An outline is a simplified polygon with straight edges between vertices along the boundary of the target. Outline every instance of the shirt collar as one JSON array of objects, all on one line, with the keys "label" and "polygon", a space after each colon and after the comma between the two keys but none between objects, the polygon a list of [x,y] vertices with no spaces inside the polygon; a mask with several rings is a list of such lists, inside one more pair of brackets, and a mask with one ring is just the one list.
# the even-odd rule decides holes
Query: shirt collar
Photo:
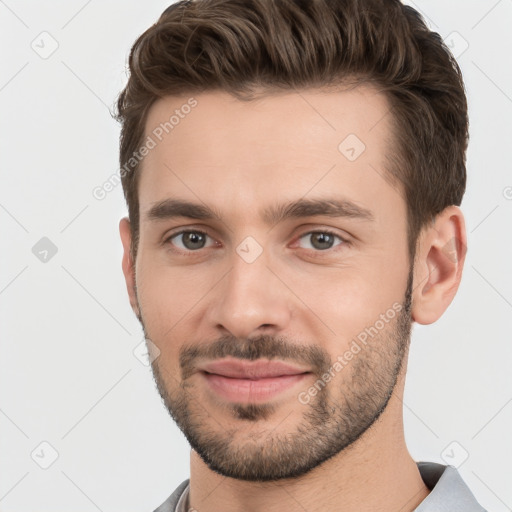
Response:
[{"label": "shirt collar", "polygon": [[[455,467],[450,465],[446,466],[438,463],[421,461],[417,463],[420,475],[424,482],[431,492],[420,504],[413,512],[441,512],[445,511],[454,512],[487,512],[481,507]],[[180,497],[176,507],[176,512],[186,512],[188,509],[188,502],[189,486],[187,481],[186,487]]]},{"label": "shirt collar", "polygon": [[417,463],[420,474],[425,484],[431,491],[429,495],[421,502],[414,512],[439,512],[443,511],[458,512],[486,512],[477,501],[455,467],[450,465],[446,466],[438,463],[421,461]]}]

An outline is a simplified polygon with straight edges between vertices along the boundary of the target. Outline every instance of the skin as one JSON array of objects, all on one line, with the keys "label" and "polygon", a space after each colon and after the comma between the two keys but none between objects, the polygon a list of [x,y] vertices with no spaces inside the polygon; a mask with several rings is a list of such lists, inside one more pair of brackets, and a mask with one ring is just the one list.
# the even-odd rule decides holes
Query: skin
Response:
[{"label": "skin", "polygon": [[[212,91],[194,96],[198,104],[143,160],[139,185],[140,239],[135,263],[130,256],[131,229],[127,217],[120,221],[120,233],[124,249],[123,268],[131,305],[147,336],[161,353],[153,363],[155,378],[167,408],[191,443],[189,506],[201,512],[298,510],[319,511],[413,511],[429,493],[405,444],[403,425],[403,400],[410,323],[431,324],[448,308],[459,286],[465,257],[466,235],[463,213],[456,205],[446,208],[420,233],[410,284],[412,304],[407,308],[405,303],[410,266],[407,253],[406,206],[400,190],[385,179],[385,156],[391,145],[390,107],[384,95],[365,85],[348,90],[330,91],[314,90],[269,94],[254,102],[242,102],[222,91]],[[197,366],[222,354],[248,356],[251,349],[255,355],[301,365],[313,372],[300,385],[260,404],[235,404],[214,394],[197,371]],[[301,199],[334,198],[346,198],[372,212],[374,221],[321,215],[288,219],[269,225],[259,213],[269,205]],[[372,326],[394,303],[403,305],[400,325],[396,315],[306,406],[298,401],[298,394],[308,390],[321,374],[322,363],[332,364],[368,326]],[[153,205],[170,197],[210,206],[220,217],[203,221],[184,217],[150,220],[147,213]],[[146,135],[188,101],[188,96],[160,98],[151,108],[146,125]],[[348,134],[355,134],[367,147],[355,161],[349,161],[337,148]],[[182,229],[206,231],[206,246],[192,251],[181,236],[168,238]],[[245,262],[236,248],[250,235],[263,250],[252,263]],[[331,248],[319,250],[310,233],[327,230],[337,235]],[[180,367],[180,355],[191,346],[201,356]],[[331,453],[321,461],[319,435],[330,437]],[[448,258],[446,247],[454,238],[460,242]],[[288,476],[285,470],[294,467],[297,473]],[[351,415],[349,406],[361,408]]]}]

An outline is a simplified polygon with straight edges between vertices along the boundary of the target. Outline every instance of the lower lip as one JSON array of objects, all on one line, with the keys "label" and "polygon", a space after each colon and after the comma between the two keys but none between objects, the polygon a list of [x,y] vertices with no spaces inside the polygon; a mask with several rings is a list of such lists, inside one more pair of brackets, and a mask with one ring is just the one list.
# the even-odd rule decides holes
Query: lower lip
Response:
[{"label": "lower lip", "polygon": [[273,398],[283,392],[291,388],[308,377],[310,373],[297,374],[253,380],[249,379],[231,378],[219,375],[202,372],[210,388],[217,394],[229,401],[238,402],[263,402]]}]

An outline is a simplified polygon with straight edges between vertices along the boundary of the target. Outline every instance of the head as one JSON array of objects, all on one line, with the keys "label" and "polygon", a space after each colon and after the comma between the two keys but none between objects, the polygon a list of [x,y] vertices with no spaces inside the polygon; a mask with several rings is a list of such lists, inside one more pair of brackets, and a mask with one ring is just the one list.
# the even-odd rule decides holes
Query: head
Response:
[{"label": "head", "polygon": [[[252,480],[269,480],[301,475],[359,442],[384,412],[403,377],[412,321],[429,324],[441,317],[455,295],[461,277],[466,239],[460,206],[466,183],[465,157],[468,135],[467,106],[460,69],[437,33],[429,31],[418,12],[395,1],[317,0],[313,1],[199,0],[174,3],[135,43],[130,54],[130,78],[119,99],[121,178],[130,216],[119,224],[125,252],[123,266],[131,302],[146,336],[161,354],[152,363],[157,386],[167,408],[208,467],[230,477]],[[213,363],[231,361],[289,363],[298,372],[279,393],[265,391],[263,382],[233,394],[211,369]]]}]

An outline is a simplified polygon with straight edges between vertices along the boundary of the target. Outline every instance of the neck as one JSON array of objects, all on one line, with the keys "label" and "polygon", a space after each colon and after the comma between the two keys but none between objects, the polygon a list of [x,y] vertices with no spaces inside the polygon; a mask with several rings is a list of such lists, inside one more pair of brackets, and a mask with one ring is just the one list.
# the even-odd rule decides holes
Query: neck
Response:
[{"label": "neck", "polygon": [[249,512],[281,512],[285,510],[300,510],[330,512],[342,510],[346,512],[411,512],[430,494],[422,479],[416,464],[406,448],[403,429],[403,397],[404,378],[402,374],[386,409],[379,418],[357,441],[335,456],[301,477],[270,482],[249,482],[222,476],[210,470],[193,449],[191,453],[191,468],[189,501],[190,509],[202,512],[236,512],[242,510]]}]

